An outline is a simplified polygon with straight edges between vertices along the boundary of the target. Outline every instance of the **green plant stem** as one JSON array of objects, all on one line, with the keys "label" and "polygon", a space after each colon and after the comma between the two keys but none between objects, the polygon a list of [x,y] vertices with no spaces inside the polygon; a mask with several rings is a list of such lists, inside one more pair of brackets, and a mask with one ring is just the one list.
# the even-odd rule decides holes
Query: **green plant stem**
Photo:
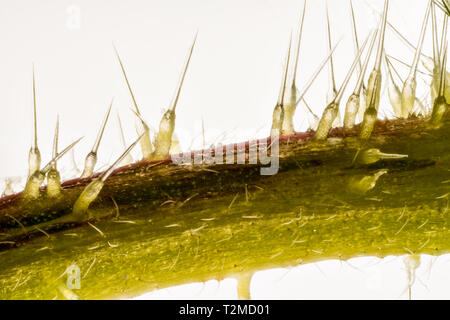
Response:
[{"label": "green plant stem", "polygon": [[[121,169],[108,179],[99,197],[90,207],[95,219],[87,223],[51,226],[23,234],[24,229],[33,230],[33,225],[70,214],[72,204],[89,180],[79,180],[65,184],[61,200],[24,202],[18,196],[0,199],[0,299],[40,299],[67,298],[65,269],[74,263],[81,269],[81,289],[71,291],[81,299],[127,298],[157,289],[193,282],[234,277],[276,267],[287,267],[331,259],[347,259],[362,256],[384,257],[388,255],[423,254],[439,255],[450,251],[450,234],[449,230],[450,128],[448,118],[440,129],[431,131],[422,119],[378,122],[367,144],[386,153],[407,154],[407,159],[382,161],[368,166],[352,167],[351,163],[360,144],[357,138],[358,126],[344,134],[341,129],[333,129],[327,142],[321,143],[310,142],[311,134],[298,134],[280,142],[280,172],[273,176],[260,176],[259,165],[216,165],[178,166],[168,163],[157,165],[145,162]],[[381,169],[388,169],[373,189],[364,194],[350,192],[352,181],[371,175]]]}]

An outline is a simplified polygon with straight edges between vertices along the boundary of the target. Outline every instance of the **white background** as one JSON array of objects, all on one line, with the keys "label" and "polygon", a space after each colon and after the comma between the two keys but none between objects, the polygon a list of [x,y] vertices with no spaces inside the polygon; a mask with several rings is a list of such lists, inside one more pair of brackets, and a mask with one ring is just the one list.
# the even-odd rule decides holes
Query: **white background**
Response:
[{"label": "white background", "polygon": [[[233,142],[268,136],[272,113],[277,98],[290,32],[296,34],[303,0],[207,0],[131,1],[0,0],[0,146],[1,150],[0,177],[20,177],[26,174],[28,152],[31,139],[32,85],[31,70],[34,61],[36,71],[38,114],[39,146],[45,163],[50,159],[52,138],[57,113],[61,119],[61,148],[80,136],[86,136],[74,151],[79,167],[91,146],[110,100],[115,97],[114,110],[99,152],[99,168],[108,163],[122,151],[119,141],[116,112],[120,114],[127,139],[130,143],[136,136],[130,98],[112,47],[113,41],[120,52],[141,111],[148,122],[156,128],[164,110],[169,106],[189,47],[196,31],[199,35],[177,109],[176,131],[184,150],[202,146],[201,125],[203,118],[207,145],[218,141]],[[373,266],[374,258],[354,261],[358,268],[332,261],[287,270],[275,270],[257,274],[252,284],[254,298],[331,298],[335,297],[378,298],[405,298],[406,275],[401,258],[384,260]],[[307,10],[297,82],[300,88],[326,55],[325,1],[309,0]],[[329,0],[333,42],[344,36],[335,56],[336,83],[341,83],[354,57],[348,0]],[[427,0],[390,0],[389,18],[413,43],[417,43]],[[228,280],[217,286],[209,281],[203,289],[201,284],[159,291],[145,297],[152,298],[200,298],[235,297],[235,282]],[[413,289],[422,297],[448,297],[448,257],[440,259]],[[354,0],[360,43],[378,23],[378,16],[369,9],[367,2],[382,11],[383,0]],[[326,68],[307,95],[308,102],[319,117],[324,109],[328,82]],[[386,36],[386,52],[411,63],[413,54],[388,30]],[[296,130],[308,129],[308,119],[302,105],[295,116]],[[391,109],[384,98],[379,116],[391,115]],[[63,174],[71,171],[69,156],[60,163]],[[431,56],[431,38],[428,32],[423,51]],[[424,81],[419,80],[418,96],[425,92]],[[396,63],[398,70],[405,79],[408,70]],[[426,260],[419,271],[427,273]],[[137,148],[134,152],[135,159],[140,157]],[[354,85],[354,80],[349,84],[350,91]]]}]

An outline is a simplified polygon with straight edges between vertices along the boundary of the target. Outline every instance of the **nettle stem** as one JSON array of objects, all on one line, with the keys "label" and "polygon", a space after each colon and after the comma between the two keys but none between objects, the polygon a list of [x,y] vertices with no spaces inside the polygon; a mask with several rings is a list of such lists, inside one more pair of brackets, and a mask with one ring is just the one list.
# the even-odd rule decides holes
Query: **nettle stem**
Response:
[{"label": "nettle stem", "polygon": [[[351,164],[362,144],[358,139],[359,125],[350,130],[332,129],[328,141],[312,142],[312,132],[280,138],[280,158],[278,175],[261,176],[259,164],[177,165],[170,162],[141,162],[117,169],[108,179],[98,197],[89,207],[89,220],[72,223],[52,223],[72,214],[72,205],[91,179],[80,179],[62,183],[63,197],[50,200],[43,191],[39,200],[27,202],[15,195],[0,199],[0,299],[45,299],[78,297],[82,299],[131,297],[153,290],[186,283],[234,277],[240,281],[241,296],[246,298],[250,275],[256,271],[277,267],[285,267],[331,259],[347,259],[362,256],[377,256],[419,254],[439,255],[450,252],[449,203],[450,155],[448,151],[450,140],[450,122],[447,116],[439,129],[431,129],[424,120],[377,121],[371,138],[365,142],[367,148],[375,148],[384,154],[403,154],[408,158],[385,159],[369,164]],[[80,289],[70,289],[66,284],[69,268],[80,271]],[[354,184],[368,182],[367,190],[354,191]]]}]

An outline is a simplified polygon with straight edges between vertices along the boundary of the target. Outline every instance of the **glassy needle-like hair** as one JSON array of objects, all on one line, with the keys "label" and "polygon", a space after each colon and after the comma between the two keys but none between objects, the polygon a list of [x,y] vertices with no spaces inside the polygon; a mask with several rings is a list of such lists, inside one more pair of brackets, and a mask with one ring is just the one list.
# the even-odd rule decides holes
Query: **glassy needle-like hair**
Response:
[{"label": "glassy needle-like hair", "polygon": [[381,69],[382,55],[384,51],[384,42],[388,10],[388,0],[385,0],[383,14],[378,37],[379,37],[376,60],[374,68],[369,78],[367,90],[367,97],[366,104],[367,108],[364,114],[364,118],[362,122],[359,137],[360,139],[365,140],[371,136],[375,122],[377,118],[381,92],[381,84],[382,80]]},{"label": "glassy needle-like hair", "polygon": [[328,54],[327,56],[321,63],[308,81],[302,89],[296,103],[297,106],[304,98],[304,97],[316,79],[319,74],[327,63],[337,47],[340,42],[340,39],[333,48]]},{"label": "glassy needle-like hair", "polygon": [[366,106],[369,107],[372,97],[374,98],[373,104],[378,111],[378,109],[380,100],[382,76],[381,71],[382,56],[384,49],[384,44],[386,25],[388,10],[388,0],[385,0],[384,8],[382,17],[382,21],[380,25],[380,29],[378,33],[379,40],[377,50],[375,65],[373,70],[369,78],[367,91],[367,95]]},{"label": "glassy needle-like hair", "polygon": [[143,128],[145,132],[149,132],[150,130],[150,128],[146,121],[142,118],[142,115],[138,113],[134,110],[130,108],[131,112],[133,112],[133,113],[140,121]]},{"label": "glassy needle-like hair", "polygon": [[79,176],[81,172],[78,167],[76,162],[75,157],[74,149],[71,149],[70,151],[70,155],[71,169],[69,175],[68,173],[68,177],[72,178],[76,177],[80,177]]},{"label": "glassy needle-like hair", "polygon": [[354,90],[352,94],[349,98],[347,102],[346,107],[344,118],[344,129],[350,129],[354,126],[357,113],[361,107],[360,105],[362,88],[364,80],[364,78],[376,40],[377,31],[375,31],[372,37],[367,55],[363,65],[362,65]]},{"label": "glassy needle-like hair", "polygon": [[287,83],[288,70],[289,66],[291,49],[292,39],[292,33],[289,42],[288,51],[286,61],[285,70],[284,68],[282,83],[278,100],[273,112],[273,118],[271,132],[272,135],[279,135],[281,132],[284,116],[286,83]]},{"label": "glassy needle-like hair", "polygon": [[355,58],[347,74],[345,79],[338,92],[336,96],[333,100],[325,109],[319,123],[318,127],[314,136],[314,140],[322,140],[326,139],[334,121],[336,117],[339,112],[339,108],[340,102],[351,77],[358,63],[362,53],[367,44],[370,34],[366,39],[362,47]]},{"label": "glassy needle-like hair", "polygon": [[76,221],[86,221],[89,217],[87,211],[90,205],[97,197],[101,191],[103,187],[105,182],[113,172],[116,167],[117,167],[136,145],[143,136],[142,134],[138,139],[131,144],[114,162],[107,170],[102,173],[96,178],[89,183],[84,189],[73,205],[72,211],[71,220]]},{"label": "glassy needle-like hair", "polygon": [[442,54],[441,71],[441,75],[440,79],[438,95],[434,102],[430,123],[434,127],[439,127],[444,116],[446,112],[450,111],[450,105],[448,101],[445,96],[445,92],[446,80],[445,73],[447,60],[448,46],[448,41],[446,41]]},{"label": "glassy needle-like hair", "polygon": [[293,72],[292,84],[292,88],[296,88],[296,77],[298,69],[298,65],[300,53],[301,43],[303,33],[303,29],[306,11],[307,0],[304,0],[304,4],[301,19],[300,21],[298,35],[296,53],[296,57]]},{"label": "glassy needle-like hair", "polygon": [[175,124],[176,114],[175,112],[176,108],[184,81],[189,65],[195,45],[197,37],[197,34],[196,34],[193,41],[189,51],[188,57],[183,70],[176,92],[175,96],[172,102],[170,107],[164,114],[160,122],[159,126],[159,130],[156,136],[154,143],[154,151],[152,155],[152,159],[155,160],[165,159],[169,156]]},{"label": "glassy needle-like hair", "polygon": [[445,43],[447,38],[448,24],[448,20],[449,16],[445,14],[442,27],[441,42],[439,52],[439,57],[441,57],[443,53]]},{"label": "glassy needle-like hair", "polygon": [[320,119],[312,110],[305,98],[303,98],[303,102],[309,114],[312,119],[308,119],[309,127],[309,129],[314,131],[316,130],[319,123]]},{"label": "glassy needle-like hair", "polygon": [[[405,67],[409,69],[411,69],[411,64],[409,64],[403,61],[398,58],[391,55],[387,55],[389,59],[394,60]],[[419,73],[427,77],[433,78],[432,77],[433,75],[424,70],[425,71],[421,71],[420,69],[417,69],[417,73]]]},{"label": "glassy needle-like hair", "polygon": [[93,174],[94,170],[97,160],[97,154],[103,135],[111,110],[113,102],[113,100],[112,100],[106,114],[99,131],[93,146],[91,150],[86,157],[84,169],[81,178],[85,178],[90,176]]},{"label": "glassy needle-like hair", "polygon": [[431,0],[431,9],[432,29],[432,33],[433,53],[433,59],[435,66],[440,64],[439,47],[438,33],[437,24],[437,20],[435,7],[435,3]]},{"label": "glassy needle-like hair", "polygon": [[[142,122],[138,121],[136,124],[136,128],[138,135],[144,135],[140,141],[143,158],[145,160],[149,160],[154,150],[151,140],[149,131],[145,131],[142,126]],[[113,45],[114,49],[122,71],[125,80],[133,102],[135,109],[136,113],[141,114],[133,92],[126,73],[125,68],[121,59],[118,52],[117,48]]]},{"label": "glassy needle-like hair", "polygon": [[304,0],[303,12],[300,20],[300,24],[298,34],[296,53],[295,61],[292,78],[292,84],[290,90],[290,101],[284,105],[284,115],[282,123],[281,133],[284,135],[294,134],[295,132],[293,121],[293,118],[296,110],[297,92],[298,90],[296,86],[296,77],[298,69],[298,65],[300,53],[301,41],[303,32],[303,28],[305,17],[307,0]]},{"label": "glassy needle-like hair", "polygon": [[[331,103],[331,101],[333,101],[337,94],[337,88],[335,78],[334,67],[333,58],[331,55],[329,62],[329,90],[327,94],[327,104]],[[326,1],[326,18],[327,26],[326,24],[327,30],[327,43],[329,51],[331,51],[332,44],[331,35],[331,29],[329,16],[328,1]]]},{"label": "glassy needle-like hair", "polygon": [[[444,44],[446,44],[447,38],[448,24],[448,20],[449,16],[445,15],[443,24],[443,28],[441,40],[440,56],[441,58],[444,53]],[[444,89],[444,95],[448,102],[449,100],[450,102],[450,73],[442,66],[441,65],[441,69],[443,68],[445,70],[440,70],[444,73],[445,80]]]},{"label": "glassy needle-like hair", "polygon": [[[57,169],[57,162],[55,161],[52,165],[50,169],[47,174],[47,188],[46,192],[49,197],[56,197],[60,196],[62,191],[61,188],[61,179],[59,171]],[[57,120],[55,130],[53,142],[52,158],[56,158],[58,154],[58,150],[59,128],[59,116],[57,116]]]},{"label": "glassy needle-like hair", "polygon": [[37,127],[37,121],[36,98],[36,92],[35,77],[34,66],[33,64],[32,77],[33,99],[33,109],[32,142],[28,158],[28,165],[29,169],[28,176],[30,176],[37,171],[39,171],[41,163],[41,156],[40,152],[38,148]]},{"label": "glassy needle-like hair", "polygon": [[[126,151],[126,147],[127,149],[125,137],[119,113],[117,113],[117,118],[119,130],[120,139],[123,146]],[[133,158],[129,152],[124,158],[121,164],[122,165],[128,165],[134,162]]]},{"label": "glassy needle-like hair", "polygon": [[396,160],[401,159],[408,158],[408,155],[398,154],[389,154],[381,152],[380,150],[375,148],[370,148],[372,149],[365,149],[359,152],[359,153],[355,162],[360,165],[367,165],[375,163],[381,160],[395,159]]},{"label": "glassy needle-like hair", "polygon": [[391,105],[393,109],[394,115],[397,119],[401,117],[401,92],[399,87],[397,86],[392,73],[392,70],[395,70],[392,65],[391,62],[385,52],[384,56],[386,64],[385,62],[386,69],[388,76],[388,94]]},{"label": "glassy needle-like hair", "polygon": [[49,161],[43,169],[37,171],[30,176],[27,181],[23,194],[23,198],[29,200],[38,199],[40,192],[40,187],[44,180],[47,173],[49,172],[56,162],[78,143],[82,138],[80,138],[71,144]]},{"label": "glassy needle-like hair", "polygon": [[359,176],[351,177],[349,183],[348,187],[350,192],[362,195],[372,190],[376,185],[380,177],[388,173],[388,169],[381,169],[383,170],[378,170],[378,171],[371,175],[363,176],[364,177]]},{"label": "glassy needle-like hair", "polygon": [[[56,123],[53,140],[52,154],[52,158],[54,158],[56,157],[58,153],[59,135],[59,115],[57,115]],[[57,166],[56,161],[53,166],[53,168],[57,169]]]},{"label": "glassy needle-like hair", "polygon": [[[351,20],[352,32],[353,41],[354,45],[355,55],[357,55],[359,51],[359,45],[357,29],[356,22],[355,14],[353,6],[353,1],[351,0],[349,0],[351,17],[350,22]],[[360,73],[362,69],[362,64],[360,60],[358,63],[358,72]]]},{"label": "glassy needle-like hair", "polygon": [[[366,98],[367,90],[364,81],[364,75],[362,81],[362,86],[358,95],[352,98],[356,98],[359,100],[357,113],[361,121],[362,121],[364,113],[366,109]],[[359,45],[357,29],[354,9],[352,0],[350,0],[351,22],[352,26],[355,55],[357,55],[359,51]],[[358,72],[361,73],[362,69],[362,65],[361,60],[358,65]],[[364,73],[365,75],[365,70]],[[352,119],[347,119],[350,120]],[[344,125],[345,127],[345,122]]]},{"label": "glassy needle-like hair", "polygon": [[426,11],[419,39],[419,41],[410,72],[404,84],[402,92],[402,117],[407,118],[410,114],[414,107],[415,101],[416,96],[415,96],[417,84],[416,80],[416,76],[419,59],[423,44],[428,21],[428,18],[430,14],[430,10],[432,5],[432,0],[430,0]]},{"label": "glassy needle-like hair", "polygon": [[[333,101],[337,94],[337,89],[335,77],[333,56],[332,58],[332,55],[329,62],[329,79],[330,77],[329,90],[327,96],[326,103],[327,101],[327,105],[332,101]],[[328,49],[331,50],[331,44],[332,40],[331,33],[331,26],[329,17],[328,0],[326,0],[326,11],[327,29],[327,33]],[[333,123],[333,126],[336,127],[340,126],[341,122],[341,117],[339,111]]]}]

